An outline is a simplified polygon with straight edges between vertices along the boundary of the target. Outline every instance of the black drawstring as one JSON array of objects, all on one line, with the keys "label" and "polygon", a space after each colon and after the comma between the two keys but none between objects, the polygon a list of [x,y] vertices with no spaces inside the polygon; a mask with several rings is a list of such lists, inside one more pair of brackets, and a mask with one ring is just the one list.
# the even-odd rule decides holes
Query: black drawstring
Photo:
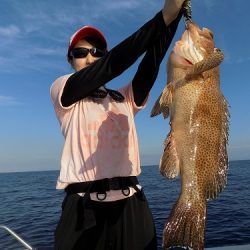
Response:
[{"label": "black drawstring", "polygon": [[124,96],[118,91],[106,88],[100,88],[96,90],[91,93],[90,96],[94,98],[102,99],[104,98],[109,94],[110,97],[114,100],[119,102],[123,102],[124,100]]}]

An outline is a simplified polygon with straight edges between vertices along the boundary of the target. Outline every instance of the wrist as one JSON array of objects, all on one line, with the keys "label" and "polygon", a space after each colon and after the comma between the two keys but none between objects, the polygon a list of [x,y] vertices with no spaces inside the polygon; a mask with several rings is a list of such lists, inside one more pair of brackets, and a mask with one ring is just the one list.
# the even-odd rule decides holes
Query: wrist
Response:
[{"label": "wrist", "polygon": [[164,8],[162,11],[163,18],[166,26],[167,26],[174,20],[176,20],[174,19],[178,16],[178,12],[176,15],[169,15],[167,11],[164,11]]}]

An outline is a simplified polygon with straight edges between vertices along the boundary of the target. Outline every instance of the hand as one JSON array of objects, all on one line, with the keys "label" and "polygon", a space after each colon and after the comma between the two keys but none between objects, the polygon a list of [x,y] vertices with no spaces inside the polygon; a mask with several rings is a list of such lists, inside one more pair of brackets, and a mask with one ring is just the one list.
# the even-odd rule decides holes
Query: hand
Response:
[{"label": "hand", "polygon": [[166,25],[168,25],[177,17],[180,10],[185,0],[165,0],[165,3],[162,11],[164,20]]}]

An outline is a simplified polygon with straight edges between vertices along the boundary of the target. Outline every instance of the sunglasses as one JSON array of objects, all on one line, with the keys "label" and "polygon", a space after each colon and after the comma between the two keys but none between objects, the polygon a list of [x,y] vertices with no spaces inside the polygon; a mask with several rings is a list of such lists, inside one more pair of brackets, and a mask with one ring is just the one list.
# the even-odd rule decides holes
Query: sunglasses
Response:
[{"label": "sunglasses", "polygon": [[80,47],[82,48],[76,48],[72,49],[71,54],[72,57],[75,58],[83,58],[87,57],[88,53],[89,53],[94,57],[101,57],[105,55],[105,50],[102,50],[94,47],[89,49],[88,48],[84,48]]}]

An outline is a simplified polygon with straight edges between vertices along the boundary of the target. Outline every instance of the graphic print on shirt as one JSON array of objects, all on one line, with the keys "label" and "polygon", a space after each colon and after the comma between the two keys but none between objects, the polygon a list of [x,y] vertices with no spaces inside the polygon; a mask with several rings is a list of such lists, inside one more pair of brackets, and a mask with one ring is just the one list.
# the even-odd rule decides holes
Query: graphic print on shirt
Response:
[{"label": "graphic print on shirt", "polygon": [[129,158],[129,143],[128,141],[130,136],[128,116],[117,112],[115,109],[109,110],[107,109],[105,113],[101,114],[96,114],[99,119],[95,119],[95,117],[88,121],[87,128],[87,135],[85,132],[84,136],[87,140],[89,149],[90,148],[95,150],[91,152],[89,158],[85,160],[88,166],[88,161],[92,161],[92,165],[95,165],[96,176],[100,176],[99,175],[100,166],[105,167],[105,172],[116,173],[118,175],[125,174],[129,174],[127,167],[126,169],[126,173],[121,173],[120,164],[123,162],[130,163],[127,165],[133,165]]}]

